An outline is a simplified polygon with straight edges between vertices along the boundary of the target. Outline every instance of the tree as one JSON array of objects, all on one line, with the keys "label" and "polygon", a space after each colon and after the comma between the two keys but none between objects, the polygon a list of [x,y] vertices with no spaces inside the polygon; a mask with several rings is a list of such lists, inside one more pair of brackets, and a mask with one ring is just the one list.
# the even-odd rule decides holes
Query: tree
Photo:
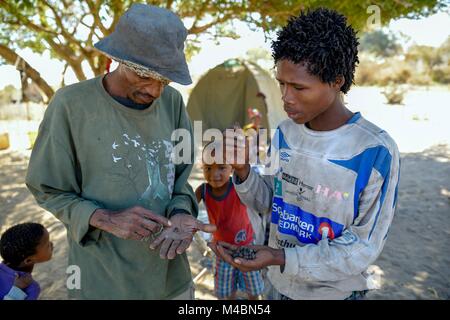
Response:
[{"label": "tree", "polygon": [[360,40],[360,44],[359,49],[364,52],[369,52],[383,58],[393,56],[400,52],[402,48],[397,42],[397,38],[394,34],[390,33],[386,33],[380,30],[375,30],[377,31],[370,32],[363,35]]},{"label": "tree", "polygon": [[[135,1],[125,0],[0,0],[0,44],[14,52],[18,49],[29,48],[37,54],[49,50],[52,57],[66,63],[66,68],[71,68],[79,80],[87,79],[81,64],[86,62],[95,75],[104,74],[107,64],[106,58],[93,48],[93,43],[110,34],[113,30],[123,12]],[[187,50],[188,56],[198,51],[200,47],[197,36],[206,33],[216,38],[225,37],[236,37],[232,22],[238,19],[245,22],[255,29],[261,28],[265,31],[270,31],[286,23],[287,18],[303,9],[323,6],[338,10],[349,17],[350,22],[357,28],[364,28],[370,13],[366,13],[369,1],[295,0],[278,1],[240,0],[148,0],[147,3],[164,7],[175,11],[184,21],[190,35]],[[389,1],[378,1],[382,16],[382,24],[394,18],[407,17],[415,18],[433,13],[449,6],[446,0],[409,0]],[[32,68],[27,68],[25,72],[45,93],[49,99],[53,93],[45,89],[48,85],[41,76],[31,77]],[[4,50],[0,50],[0,54],[8,64],[12,61],[6,57]]]},{"label": "tree", "polygon": [[8,47],[0,43],[0,55],[7,63],[18,66],[16,67],[21,73],[21,80],[25,82],[29,78],[42,90],[45,95],[49,98],[54,94],[54,90],[41,76],[39,72],[32,67],[21,57],[14,51]]},{"label": "tree", "polygon": [[12,85],[7,85],[1,90],[0,91],[0,105],[13,103],[14,102],[17,100],[20,95],[20,92]]}]

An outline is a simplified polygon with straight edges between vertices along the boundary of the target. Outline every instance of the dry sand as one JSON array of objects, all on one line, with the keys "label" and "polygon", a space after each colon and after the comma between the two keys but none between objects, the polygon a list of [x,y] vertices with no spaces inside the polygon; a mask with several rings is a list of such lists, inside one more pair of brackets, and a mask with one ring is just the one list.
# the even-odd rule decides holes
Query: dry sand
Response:
[{"label": "dry sand", "polygon": [[[450,115],[450,108],[442,104],[450,100],[450,91],[438,90],[435,94],[425,91],[416,91],[408,95],[404,106],[384,106],[377,88],[358,88],[347,100],[366,117],[385,129],[395,138],[402,153],[402,166],[399,193],[398,206],[385,248],[374,265],[381,277],[382,289],[369,293],[369,299],[450,299],[450,127],[447,123]],[[12,225],[26,221],[36,221],[45,225],[50,231],[52,240],[55,244],[54,257],[50,262],[35,266],[34,277],[42,286],[41,299],[63,299],[67,297],[65,289],[67,249],[66,232],[62,224],[49,213],[38,207],[34,200],[23,184],[30,152],[13,145],[11,149],[0,152],[0,232]],[[197,284],[196,295],[198,299],[214,299],[212,272],[207,271]],[[197,245],[192,245],[188,253],[194,278],[204,268],[201,263],[203,250]],[[17,129],[13,133],[18,134],[23,125],[0,123],[0,129],[10,126]],[[199,180],[190,180],[194,186],[200,184]],[[367,101],[382,107],[369,107]],[[418,108],[417,101],[427,103]],[[16,139],[25,143],[26,138]],[[36,123],[28,125],[35,129]]]}]

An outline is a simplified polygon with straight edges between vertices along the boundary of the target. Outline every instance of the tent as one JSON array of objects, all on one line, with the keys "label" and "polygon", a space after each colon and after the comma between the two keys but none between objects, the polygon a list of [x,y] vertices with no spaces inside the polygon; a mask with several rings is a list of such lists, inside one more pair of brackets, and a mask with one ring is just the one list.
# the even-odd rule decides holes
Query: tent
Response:
[{"label": "tent", "polygon": [[237,122],[242,127],[250,122],[247,112],[248,108],[257,108],[262,115],[261,128],[276,129],[278,124],[286,117],[283,107],[280,90],[277,82],[270,74],[255,64],[247,61],[230,59],[210,70],[201,78],[193,89],[188,99],[187,110],[192,121],[202,121],[202,131],[212,128],[216,128],[222,131],[233,126]]}]

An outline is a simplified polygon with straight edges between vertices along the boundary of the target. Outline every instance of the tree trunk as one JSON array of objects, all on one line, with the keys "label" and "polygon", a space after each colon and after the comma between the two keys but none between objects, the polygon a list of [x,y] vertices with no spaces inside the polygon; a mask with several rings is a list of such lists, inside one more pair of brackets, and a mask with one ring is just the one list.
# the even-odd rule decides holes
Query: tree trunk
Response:
[{"label": "tree trunk", "polygon": [[39,72],[29,65],[25,60],[12,50],[6,46],[0,44],[0,55],[10,64],[15,65],[18,58],[24,61],[24,71],[28,77],[32,79],[35,84],[40,88],[47,98],[48,102],[54,94],[54,91],[48,83],[41,77]]}]

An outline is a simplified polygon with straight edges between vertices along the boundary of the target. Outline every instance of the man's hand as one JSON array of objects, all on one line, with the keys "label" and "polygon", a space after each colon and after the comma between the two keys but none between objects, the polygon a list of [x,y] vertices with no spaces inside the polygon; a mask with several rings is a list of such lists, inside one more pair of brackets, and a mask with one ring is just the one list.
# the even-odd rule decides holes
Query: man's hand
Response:
[{"label": "man's hand", "polygon": [[168,219],[142,207],[137,206],[117,212],[101,209],[97,209],[91,217],[90,221],[90,225],[110,233],[118,237],[123,239],[142,240],[157,232],[163,228],[161,227],[169,227],[170,223]]},{"label": "man's hand", "polygon": [[161,245],[160,252],[160,257],[163,259],[173,259],[177,256],[175,255],[184,253],[191,243],[194,235],[198,230],[209,233],[212,233],[216,231],[216,225],[205,224],[188,214],[179,213],[173,216],[170,220],[172,225],[169,227],[164,229],[162,233],[150,244],[150,248],[154,249]]},{"label": "man's hand", "polygon": [[254,260],[249,260],[242,258],[233,258],[231,253],[240,247],[234,245],[223,242],[219,242],[217,243],[209,243],[208,246],[219,256],[226,262],[244,272],[259,270],[271,265],[284,265],[285,261],[284,250],[271,248],[267,246],[246,246],[256,251],[256,256]]},{"label": "man's hand", "polygon": [[25,289],[32,283],[33,279],[30,273],[26,273],[26,274],[19,276],[17,273],[14,282],[14,286],[21,289]]}]

